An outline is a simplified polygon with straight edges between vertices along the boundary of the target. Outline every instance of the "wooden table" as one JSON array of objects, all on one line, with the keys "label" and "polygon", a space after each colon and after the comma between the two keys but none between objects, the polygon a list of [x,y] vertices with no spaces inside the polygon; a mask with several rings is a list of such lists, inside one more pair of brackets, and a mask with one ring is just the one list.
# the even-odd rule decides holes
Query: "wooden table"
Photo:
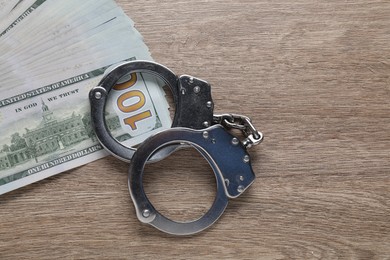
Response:
[{"label": "wooden table", "polygon": [[[193,237],[176,237],[164,234],[138,221],[127,188],[127,164],[109,157],[10,193],[0,197],[0,259],[390,259],[390,5],[390,1],[308,1],[234,1],[230,0],[196,1],[117,1],[135,22],[155,60],[169,67],[178,74],[191,74],[211,82],[217,112],[233,112],[248,115],[265,134],[265,141],[259,146],[251,149],[257,180],[243,196],[231,201],[224,215],[212,228]],[[213,201],[215,181],[210,167],[196,152],[190,150],[177,153],[171,158],[147,167],[146,189],[151,199],[161,211],[176,219],[191,219],[204,213]]]}]

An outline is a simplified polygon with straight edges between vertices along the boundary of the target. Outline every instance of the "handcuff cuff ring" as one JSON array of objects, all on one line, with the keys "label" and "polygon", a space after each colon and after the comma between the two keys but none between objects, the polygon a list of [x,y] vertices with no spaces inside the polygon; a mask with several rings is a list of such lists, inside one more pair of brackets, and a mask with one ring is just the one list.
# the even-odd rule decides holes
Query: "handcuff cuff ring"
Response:
[{"label": "handcuff cuff ring", "polygon": [[[135,208],[137,216],[140,221],[151,225],[164,232],[175,235],[191,235],[199,232],[211,226],[223,213],[228,203],[228,198],[235,198],[242,194],[253,182],[255,178],[251,165],[249,156],[243,144],[233,142],[237,138],[225,130],[223,126],[218,124],[203,130],[197,130],[179,127],[166,130],[148,138],[140,145],[135,153],[129,169],[128,182],[129,189]],[[200,218],[194,221],[188,222],[177,222],[165,217],[154,208],[144,191],[143,184],[143,174],[145,166],[150,157],[164,147],[178,144],[183,145],[189,145],[196,149],[208,162],[212,169],[216,178],[217,192],[215,199],[210,209]]]},{"label": "handcuff cuff ring", "polygon": [[[163,80],[164,82],[169,88],[172,93],[175,105],[177,109],[179,91],[178,86],[178,78],[172,71],[164,66],[154,62],[137,60],[123,63],[111,69],[103,78],[98,85],[91,90],[89,94],[89,97],[91,105],[91,120],[97,137],[102,146],[113,155],[123,161],[130,162],[136,149],[131,147],[127,147],[118,142],[109,132],[108,128],[105,121],[105,113],[104,113],[108,95],[113,88],[121,78],[132,73],[144,72],[152,74]],[[156,161],[166,157],[168,154],[159,153],[160,158],[155,158]],[[173,119],[173,124],[178,120]],[[166,153],[170,153],[168,149]]]}]

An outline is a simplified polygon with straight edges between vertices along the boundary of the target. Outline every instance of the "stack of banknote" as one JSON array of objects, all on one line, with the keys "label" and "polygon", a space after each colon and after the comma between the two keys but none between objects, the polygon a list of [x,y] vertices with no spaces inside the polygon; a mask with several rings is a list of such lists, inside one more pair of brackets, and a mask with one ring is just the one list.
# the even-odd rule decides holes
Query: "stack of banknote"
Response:
[{"label": "stack of banknote", "polygon": [[[97,85],[107,68],[119,63],[136,59],[151,60],[150,53],[140,34],[134,27],[134,23],[113,0],[68,0],[64,1],[52,0],[0,0],[0,185],[0,194],[103,157],[107,154],[98,143],[91,125],[88,95],[91,88]],[[164,93],[155,80],[143,75],[134,75],[137,80],[131,87],[113,91],[106,108],[106,121],[112,135],[127,145],[135,145],[154,133],[170,126],[171,122]],[[123,101],[120,105],[118,97],[136,89],[138,97]],[[130,127],[124,119],[134,117],[139,119]],[[121,111],[120,106],[135,107],[134,111]],[[144,114],[146,110],[148,117],[141,118],[136,116]],[[139,102],[144,104],[132,105]],[[119,84],[124,84],[125,79]]]}]

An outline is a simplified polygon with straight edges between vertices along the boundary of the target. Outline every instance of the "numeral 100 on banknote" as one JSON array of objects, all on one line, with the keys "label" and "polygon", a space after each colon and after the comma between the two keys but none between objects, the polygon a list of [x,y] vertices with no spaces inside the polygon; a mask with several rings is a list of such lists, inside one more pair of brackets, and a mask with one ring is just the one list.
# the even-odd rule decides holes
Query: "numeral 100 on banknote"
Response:
[{"label": "numeral 100 on banknote", "polygon": [[122,82],[113,87],[113,91],[111,91],[108,104],[112,104],[113,108],[118,116],[123,130],[128,131],[133,137],[156,128],[159,121],[158,117],[155,112],[155,109],[151,95],[153,95],[151,87],[152,84],[156,89],[156,82],[151,79],[147,79],[144,75],[133,73],[126,82]]}]

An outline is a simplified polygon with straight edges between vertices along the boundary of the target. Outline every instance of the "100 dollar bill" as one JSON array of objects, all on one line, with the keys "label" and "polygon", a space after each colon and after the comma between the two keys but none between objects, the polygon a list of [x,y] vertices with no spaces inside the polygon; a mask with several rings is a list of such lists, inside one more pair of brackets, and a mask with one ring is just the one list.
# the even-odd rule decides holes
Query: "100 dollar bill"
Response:
[{"label": "100 dollar bill", "polygon": [[[33,89],[29,85],[10,91],[3,92],[0,101],[0,159],[0,194],[4,193],[103,157],[107,155],[98,142],[92,129],[88,96],[90,89],[98,84],[106,68],[105,67]],[[123,82],[113,89],[106,107],[106,123],[112,134],[117,140],[130,146],[138,144],[151,135],[163,129],[169,128],[171,124],[167,103],[161,89],[155,81],[145,75],[133,74],[129,79]]]}]

